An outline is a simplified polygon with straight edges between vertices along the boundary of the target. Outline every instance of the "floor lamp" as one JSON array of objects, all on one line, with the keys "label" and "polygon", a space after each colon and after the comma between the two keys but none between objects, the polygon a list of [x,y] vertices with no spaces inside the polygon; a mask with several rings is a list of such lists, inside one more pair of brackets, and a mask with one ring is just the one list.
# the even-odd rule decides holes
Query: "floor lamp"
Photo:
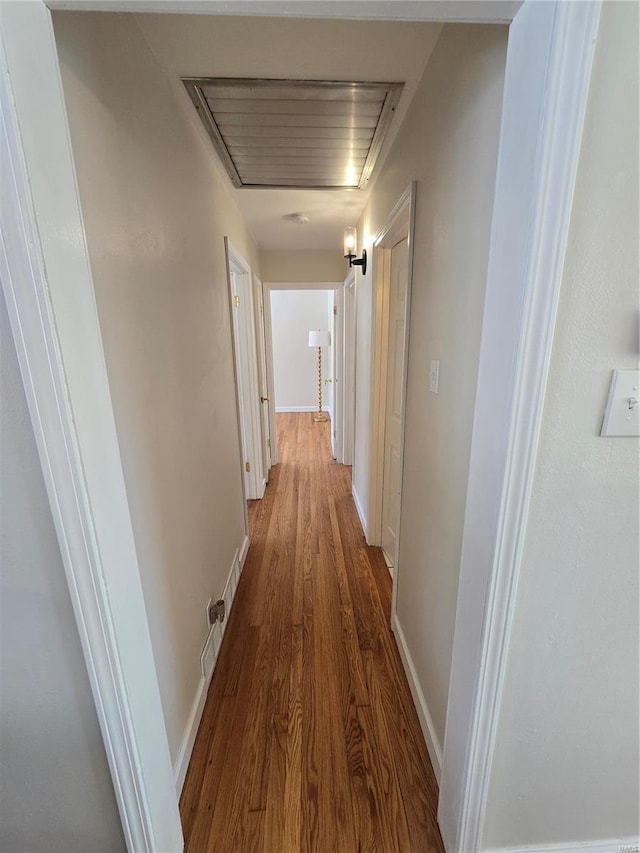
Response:
[{"label": "floor lamp", "polygon": [[308,343],[309,347],[317,347],[318,389],[318,411],[313,420],[316,422],[323,422],[328,420],[327,416],[322,410],[322,347],[329,347],[331,342],[329,331],[311,330],[309,333],[309,338]]}]

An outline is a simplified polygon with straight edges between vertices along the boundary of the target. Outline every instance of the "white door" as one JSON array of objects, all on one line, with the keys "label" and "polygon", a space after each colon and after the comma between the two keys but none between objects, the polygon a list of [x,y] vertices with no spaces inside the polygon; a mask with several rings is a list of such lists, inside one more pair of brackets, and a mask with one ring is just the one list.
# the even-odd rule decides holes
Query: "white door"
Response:
[{"label": "white door", "polygon": [[263,458],[263,449],[257,347],[251,269],[225,237],[227,248],[229,281],[231,301],[233,341],[241,444],[245,482],[245,495],[247,499],[262,499],[266,482]]},{"label": "white door", "polygon": [[262,429],[263,457],[265,474],[267,481],[272,464],[271,457],[271,447],[269,421],[269,407],[270,397],[268,388],[264,306],[263,289],[262,284],[258,278],[254,276],[254,286],[258,311],[257,323],[258,327],[257,334],[259,372],[261,423]]},{"label": "white door", "polygon": [[408,245],[406,236],[391,249],[389,307],[389,323],[384,455],[382,509],[382,547],[388,564],[392,566],[395,562],[401,467],[402,399],[406,303],[408,284]]}]

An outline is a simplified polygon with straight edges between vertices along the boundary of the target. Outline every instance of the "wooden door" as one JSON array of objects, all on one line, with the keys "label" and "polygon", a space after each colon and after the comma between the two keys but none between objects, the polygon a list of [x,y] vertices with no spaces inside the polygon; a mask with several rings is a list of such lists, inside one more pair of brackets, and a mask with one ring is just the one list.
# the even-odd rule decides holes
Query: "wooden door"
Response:
[{"label": "wooden door", "polygon": [[389,321],[386,404],[382,504],[382,547],[387,561],[391,566],[395,562],[401,470],[402,406],[406,304],[408,284],[408,244],[405,236],[392,248],[390,267]]}]

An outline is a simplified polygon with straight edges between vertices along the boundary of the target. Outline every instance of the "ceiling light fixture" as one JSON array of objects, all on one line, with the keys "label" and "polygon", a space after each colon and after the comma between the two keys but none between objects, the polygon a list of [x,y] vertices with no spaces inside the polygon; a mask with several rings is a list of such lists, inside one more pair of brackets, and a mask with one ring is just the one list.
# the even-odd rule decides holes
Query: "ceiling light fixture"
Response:
[{"label": "ceiling light fixture", "polygon": [[309,216],[305,213],[300,212],[296,212],[286,215],[284,218],[298,225],[302,225],[307,224],[310,220]]},{"label": "ceiling light fixture", "polygon": [[361,259],[357,258],[356,248],[357,242],[357,232],[356,227],[352,226],[344,229],[344,257],[349,260],[349,267],[358,266],[362,266],[362,273],[366,275],[367,265],[367,251],[363,249]]}]

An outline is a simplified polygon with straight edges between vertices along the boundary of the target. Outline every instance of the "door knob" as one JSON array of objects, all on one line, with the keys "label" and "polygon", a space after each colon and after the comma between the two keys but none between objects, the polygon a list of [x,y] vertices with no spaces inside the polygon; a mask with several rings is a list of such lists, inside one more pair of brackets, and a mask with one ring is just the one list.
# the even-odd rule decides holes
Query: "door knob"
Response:
[{"label": "door knob", "polygon": [[269,397],[265,396],[262,396],[260,397],[261,403],[268,402],[269,402]]}]

